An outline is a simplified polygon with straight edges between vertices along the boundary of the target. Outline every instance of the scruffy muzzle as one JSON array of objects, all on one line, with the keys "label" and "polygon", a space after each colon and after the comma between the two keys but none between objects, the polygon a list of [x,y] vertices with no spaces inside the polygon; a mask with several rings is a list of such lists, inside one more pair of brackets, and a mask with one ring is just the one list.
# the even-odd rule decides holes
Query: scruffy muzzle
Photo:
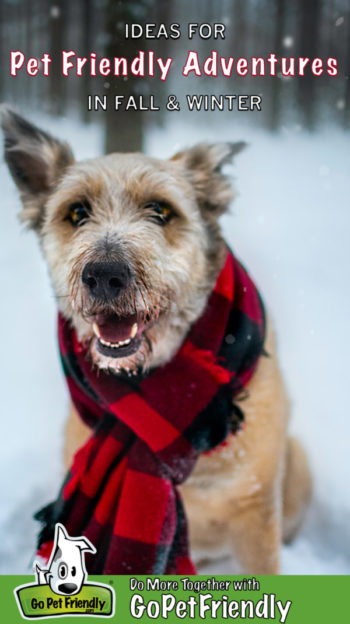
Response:
[{"label": "scruffy muzzle", "polygon": [[189,476],[200,454],[213,448],[241,427],[242,411],[233,405],[233,399],[250,379],[263,349],[265,328],[263,304],[253,283],[239,262],[228,252],[225,264],[220,273],[204,313],[192,328],[179,351],[169,363],[152,371],[146,376],[134,380],[95,371],[84,346],[78,342],[75,332],[63,318],[59,317],[59,339],[62,361],[72,399],[81,418],[94,431],[89,440],[78,452],[56,501],[35,515],[44,524],[39,539],[39,556],[50,552],[55,523],[61,522],[71,535],[85,535],[97,549],[97,554],[87,562],[89,573],[129,574],[190,574],[195,572],[189,553],[185,513],[177,486]]}]

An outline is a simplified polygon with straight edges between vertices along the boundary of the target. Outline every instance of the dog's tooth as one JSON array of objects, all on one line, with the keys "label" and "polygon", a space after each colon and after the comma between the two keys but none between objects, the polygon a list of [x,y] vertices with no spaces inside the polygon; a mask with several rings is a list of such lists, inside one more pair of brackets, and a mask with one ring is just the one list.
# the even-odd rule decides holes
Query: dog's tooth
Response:
[{"label": "dog's tooth", "polygon": [[98,325],[95,323],[93,323],[92,327],[95,334],[99,339],[100,337],[100,333]]},{"label": "dog's tooth", "polygon": [[[130,344],[131,340],[131,338],[129,338],[123,341],[115,342],[117,343],[112,343],[103,339],[102,337],[98,336],[99,337],[99,341],[105,346],[116,349],[126,345]],[[94,330],[95,332],[95,327]]]},{"label": "dog's tooth", "polygon": [[131,329],[130,338],[134,338],[135,337],[138,330],[138,324],[139,323],[135,322],[132,327]]}]

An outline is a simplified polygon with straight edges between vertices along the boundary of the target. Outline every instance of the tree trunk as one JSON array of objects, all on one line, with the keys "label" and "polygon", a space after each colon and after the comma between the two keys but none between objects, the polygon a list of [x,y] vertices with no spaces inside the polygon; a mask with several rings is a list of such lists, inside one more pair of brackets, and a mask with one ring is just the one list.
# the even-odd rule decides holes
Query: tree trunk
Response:
[{"label": "tree trunk", "polygon": [[[0,0],[0,57],[2,60],[5,56],[5,44],[4,37],[5,39],[4,22],[4,0]],[[2,101],[4,96],[4,73],[2,70],[0,73],[0,101]]]},{"label": "tree trunk", "polygon": [[[130,74],[127,78],[117,77],[111,77],[109,81],[110,87],[107,92],[109,104],[105,113],[105,153],[117,151],[121,152],[140,151],[143,145],[145,115],[144,111],[134,110],[125,111],[122,106],[118,111],[114,111],[114,99],[116,95],[125,95],[124,102],[128,97],[137,95],[141,90],[141,79]],[[147,0],[108,0],[106,10],[106,56],[110,58],[115,57],[125,57],[129,63],[137,54],[140,49],[140,40],[124,39],[124,24],[140,23],[144,25],[146,21],[148,4]]]},{"label": "tree trunk", "polygon": [[[167,81],[161,82],[157,77],[150,81],[150,92],[156,94],[157,104],[160,108],[160,110],[153,119],[157,125],[162,125],[164,121],[164,114],[166,110],[166,103],[169,86]],[[162,3],[158,0],[155,4],[155,18],[154,22],[158,25],[162,23],[166,24],[167,28],[172,21],[172,5],[170,0],[162,0]],[[150,40],[148,47],[153,50],[155,50],[156,55],[164,59],[170,56],[172,56],[170,51],[171,45],[171,39],[161,38],[157,40]],[[174,22],[177,21],[174,17]]]},{"label": "tree trunk", "polygon": [[346,58],[344,64],[346,76],[345,77],[345,86],[344,119],[344,127],[349,129],[350,125],[350,10],[347,14],[347,43]]},{"label": "tree trunk", "polygon": [[67,79],[62,76],[61,65],[61,54],[65,47],[65,33],[67,25],[68,0],[59,0],[51,7],[50,18],[50,53],[52,61],[50,68],[49,89],[49,107],[52,114],[62,115],[65,107],[65,82]]},{"label": "tree trunk", "polygon": [[[87,57],[93,51],[93,0],[83,0],[82,3],[83,10],[82,21],[82,55]],[[84,72],[81,81],[81,91],[80,95],[82,116],[83,121],[86,123],[90,122],[91,117],[88,110],[88,96],[91,92],[91,85],[92,83],[91,78],[88,72]]]},{"label": "tree trunk", "polygon": [[[321,0],[308,0],[307,4],[305,0],[299,0],[300,24],[300,35],[298,56],[312,58],[319,56],[320,25],[321,9]],[[311,71],[307,68],[305,76],[298,78],[298,101],[301,109],[301,113],[305,126],[310,130],[314,129],[315,125],[317,105],[316,98],[316,86],[318,78],[312,75]]]},{"label": "tree trunk", "polygon": [[245,54],[247,34],[248,31],[247,26],[247,7],[248,3],[247,0],[235,0],[233,4],[233,18],[231,27],[232,31],[232,35],[233,55],[237,57],[242,57],[246,56]]},{"label": "tree trunk", "polygon": [[[283,87],[282,83],[282,79],[274,75],[271,79],[271,104],[270,129],[276,131],[280,125],[281,109],[281,96]],[[285,13],[286,7],[285,0],[276,0],[277,7],[275,19],[275,29],[274,44],[273,49],[279,59],[282,54],[282,48],[283,44],[282,42],[284,29]]]}]

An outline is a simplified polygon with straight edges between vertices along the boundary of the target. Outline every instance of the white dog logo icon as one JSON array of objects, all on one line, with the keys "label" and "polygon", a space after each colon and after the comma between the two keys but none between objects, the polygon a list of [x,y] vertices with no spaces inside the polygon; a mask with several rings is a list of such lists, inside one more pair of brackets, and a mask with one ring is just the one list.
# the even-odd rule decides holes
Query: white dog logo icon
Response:
[{"label": "white dog logo icon", "polygon": [[56,524],[54,544],[47,569],[41,569],[36,561],[35,565],[36,575],[38,585],[48,584],[54,593],[62,595],[73,595],[78,593],[87,577],[85,565],[85,552],[96,553],[96,549],[86,537],[73,538],[69,536],[65,528],[62,524]]}]

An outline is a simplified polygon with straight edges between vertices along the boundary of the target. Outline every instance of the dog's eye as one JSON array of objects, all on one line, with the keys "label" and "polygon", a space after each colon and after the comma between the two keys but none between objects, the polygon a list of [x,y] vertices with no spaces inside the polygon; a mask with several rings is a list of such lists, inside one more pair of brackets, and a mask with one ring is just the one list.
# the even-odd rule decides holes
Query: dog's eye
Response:
[{"label": "dog's eye", "polygon": [[145,204],[144,207],[149,213],[149,218],[154,221],[162,225],[167,224],[174,215],[174,212],[171,206],[166,202],[156,201],[152,201]]},{"label": "dog's eye", "polygon": [[88,202],[75,202],[69,206],[68,213],[66,219],[75,227],[81,226],[90,218],[91,208]]},{"label": "dog's eye", "polygon": [[68,573],[68,567],[65,562],[61,562],[59,565],[58,570],[58,575],[60,579],[65,579]]}]

